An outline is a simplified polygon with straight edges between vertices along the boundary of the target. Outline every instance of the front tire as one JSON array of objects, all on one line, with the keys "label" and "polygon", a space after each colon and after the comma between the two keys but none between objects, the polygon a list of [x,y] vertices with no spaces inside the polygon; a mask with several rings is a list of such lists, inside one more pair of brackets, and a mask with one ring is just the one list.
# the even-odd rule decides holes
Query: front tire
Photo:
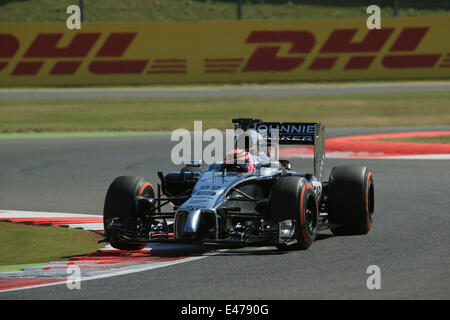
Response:
[{"label": "front tire", "polygon": [[110,239],[110,244],[115,248],[122,250],[139,250],[145,247],[145,243],[139,244],[132,244],[119,241],[106,228],[108,221],[114,218],[119,218],[125,224],[137,222],[136,209],[136,204],[135,200],[136,196],[154,197],[155,195],[153,187],[145,178],[132,176],[120,176],[113,181],[108,190],[106,195],[103,214],[104,222],[104,228],[107,239]]},{"label": "front tire", "polygon": [[295,221],[294,239],[297,240],[297,244],[289,246],[283,243],[276,246],[281,250],[305,250],[310,247],[315,239],[317,232],[318,206],[313,188],[305,178],[297,176],[288,176],[280,178],[276,181],[272,189],[270,199],[270,212],[271,218],[278,220],[291,220]]}]

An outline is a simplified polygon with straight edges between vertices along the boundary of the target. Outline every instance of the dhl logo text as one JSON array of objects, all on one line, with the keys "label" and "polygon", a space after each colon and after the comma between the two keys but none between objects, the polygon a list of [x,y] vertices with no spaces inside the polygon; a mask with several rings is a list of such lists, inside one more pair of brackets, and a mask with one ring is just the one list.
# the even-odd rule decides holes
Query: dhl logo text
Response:
[{"label": "dhl logo text", "polygon": [[[49,74],[52,75],[70,75],[75,73],[83,62],[83,58],[86,58],[100,37],[102,33],[78,33],[74,35],[70,43],[64,47],[59,47],[58,44],[64,33],[52,33],[50,34],[38,34],[21,58],[25,59],[18,62],[11,73],[11,75],[34,75],[38,73],[45,61],[45,59],[70,58],[70,60],[58,61],[55,62]],[[89,62],[88,68],[91,73],[96,74],[138,74],[143,72],[150,59],[136,59],[130,60],[120,59],[133,41],[138,33],[110,33],[100,48],[95,54],[94,60]],[[154,73],[185,73],[185,59],[154,59],[153,64],[148,71],[149,74]],[[13,58],[19,48],[19,40],[14,36],[10,34],[0,34],[0,58]],[[7,64],[7,62],[1,62],[0,67],[0,72]],[[164,67],[169,67],[170,70],[164,70]]]},{"label": "dhl logo text", "polygon": [[[387,28],[376,30],[369,30],[363,39],[359,42],[354,42],[353,39],[358,29],[342,29],[334,30],[320,48],[319,53],[307,67],[308,70],[331,70],[339,58],[339,54],[348,53],[352,54],[344,66],[344,70],[368,69],[376,57],[393,33],[394,28]],[[255,31],[247,39],[246,43],[291,43],[289,53],[300,55],[296,57],[278,57],[277,53],[282,47],[274,45],[258,47],[248,61],[243,71],[247,72],[254,71],[289,71],[299,67],[305,62],[306,55],[310,53],[316,45],[316,37],[309,31]],[[428,31],[429,27],[417,27],[413,28],[404,28],[389,49],[389,53],[382,58],[382,65],[386,68],[433,68],[441,57],[441,53],[419,54],[413,54]]]},{"label": "dhl logo text", "polygon": [[[269,72],[283,73],[298,70],[312,72],[341,69],[339,71],[364,70],[369,69],[377,57],[383,69],[437,68],[450,68],[450,54],[443,52],[416,53],[430,29],[430,26],[403,27],[399,30],[392,28],[377,29],[361,31],[357,28],[335,29],[330,32],[325,41],[319,43],[315,34],[309,30],[292,30],[274,31],[260,30],[250,31],[244,42],[236,43],[236,46],[244,46],[250,54],[245,57],[220,55],[220,47],[216,57],[202,57],[200,50],[195,57],[173,58],[171,54],[179,56],[179,52],[167,52],[167,56],[135,59],[124,58],[125,52],[135,45],[138,32],[110,32],[105,35],[101,32],[78,32],[71,36],[66,45],[61,45],[62,39],[69,36],[63,33],[38,33],[27,47],[19,50],[22,44],[18,37],[11,33],[0,33],[0,73],[8,72],[9,76],[32,76],[40,73],[45,62],[52,65],[47,70],[49,76],[64,75],[75,75],[80,68],[86,68],[91,75],[118,75],[125,74],[166,75],[187,74],[190,60],[201,60],[203,64],[202,74],[217,74],[238,73],[247,74]],[[360,36],[362,31],[364,36],[355,42],[356,35]],[[20,57],[15,56],[22,52]],[[10,68],[5,68],[12,63]]]}]

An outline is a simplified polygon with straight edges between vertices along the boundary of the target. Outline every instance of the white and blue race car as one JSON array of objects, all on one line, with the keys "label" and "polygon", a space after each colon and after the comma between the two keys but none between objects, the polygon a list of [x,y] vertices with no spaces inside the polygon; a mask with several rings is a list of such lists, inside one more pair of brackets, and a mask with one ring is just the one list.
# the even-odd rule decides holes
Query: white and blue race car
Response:
[{"label": "white and blue race car", "polygon": [[[335,235],[366,234],[372,228],[374,209],[374,190],[373,173],[365,166],[338,166],[333,168],[327,182],[321,181],[325,154],[324,127],[319,123],[265,123],[258,119],[239,118],[233,120],[236,130],[241,130],[249,138],[242,149],[237,147],[229,152],[224,161],[210,165],[207,170],[201,170],[200,165],[194,163],[186,166],[179,171],[166,174],[158,172],[160,180],[156,191],[148,180],[142,177],[122,176],[115,179],[108,189],[104,206],[104,240],[117,249],[134,250],[142,248],[149,242],[180,242],[206,244],[267,246],[272,244],[281,250],[296,249],[307,249],[313,242],[320,231],[330,229]],[[298,173],[293,170],[290,162],[286,160],[272,161],[270,157],[254,153],[253,138],[271,140],[271,132],[275,127],[280,145],[312,145],[314,149],[314,173]],[[171,208],[164,212],[161,208]]]}]

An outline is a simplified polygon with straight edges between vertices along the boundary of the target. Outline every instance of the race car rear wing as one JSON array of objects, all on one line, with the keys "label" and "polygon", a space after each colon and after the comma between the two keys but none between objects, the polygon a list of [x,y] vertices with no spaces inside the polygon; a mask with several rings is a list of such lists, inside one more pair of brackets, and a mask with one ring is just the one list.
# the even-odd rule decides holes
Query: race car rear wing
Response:
[{"label": "race car rear wing", "polygon": [[325,127],[320,123],[309,123],[287,122],[280,123],[278,122],[263,122],[259,119],[249,118],[241,118],[232,120],[235,125],[235,129],[241,129],[245,131],[252,129],[260,133],[264,140],[265,138],[268,145],[276,144],[283,145],[310,145],[314,146],[314,175],[320,180],[322,176],[323,167],[325,155]]}]

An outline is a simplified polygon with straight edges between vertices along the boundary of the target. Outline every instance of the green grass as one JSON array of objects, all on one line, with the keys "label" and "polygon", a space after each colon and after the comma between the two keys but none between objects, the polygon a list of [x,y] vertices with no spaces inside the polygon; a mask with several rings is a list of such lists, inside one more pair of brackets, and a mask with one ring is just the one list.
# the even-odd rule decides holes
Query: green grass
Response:
[{"label": "green grass", "polygon": [[96,251],[98,249],[104,247],[104,244],[96,244],[102,237],[94,232],[75,229],[68,229],[54,226],[50,227],[44,226],[32,226],[28,225],[4,222],[0,222],[0,260],[0,266],[42,263],[58,260],[66,260],[71,256],[84,254]]},{"label": "green grass", "polygon": [[401,142],[422,143],[433,143],[446,144],[450,144],[450,135],[445,136],[425,137],[412,137],[406,138],[386,139],[380,139],[380,141],[397,142]]},{"label": "green grass", "polygon": [[20,264],[12,265],[0,266],[0,273],[7,272],[14,272],[23,270],[25,268],[29,267],[44,266],[47,264],[45,263],[33,263],[31,264]]},{"label": "green grass", "polygon": [[[119,1],[103,0],[84,0],[85,22],[100,22],[109,21],[120,22],[155,21],[186,21],[209,20],[236,20],[236,0],[123,0]],[[307,0],[243,0],[243,19],[285,19],[318,18],[367,17],[366,8],[374,2],[370,0],[323,0],[319,1]],[[0,0],[0,22],[64,22],[67,18],[66,9],[69,5],[78,4],[78,0]],[[400,1],[399,16],[408,16],[449,15],[450,3],[444,0],[429,1],[412,0]],[[375,3],[381,7],[383,17],[392,16],[394,12],[393,7],[393,0],[380,0]]]},{"label": "green grass", "polygon": [[210,128],[226,129],[231,127],[230,119],[237,117],[259,117],[267,121],[320,121],[328,127],[420,126],[431,125],[450,125],[450,92],[438,92],[434,93],[382,94],[370,95],[366,94],[310,97],[256,98],[211,99],[83,99],[75,100],[0,100],[0,133],[53,132],[86,132],[137,131],[142,132],[168,131],[178,128],[193,129],[194,120],[203,120],[203,129]]}]

